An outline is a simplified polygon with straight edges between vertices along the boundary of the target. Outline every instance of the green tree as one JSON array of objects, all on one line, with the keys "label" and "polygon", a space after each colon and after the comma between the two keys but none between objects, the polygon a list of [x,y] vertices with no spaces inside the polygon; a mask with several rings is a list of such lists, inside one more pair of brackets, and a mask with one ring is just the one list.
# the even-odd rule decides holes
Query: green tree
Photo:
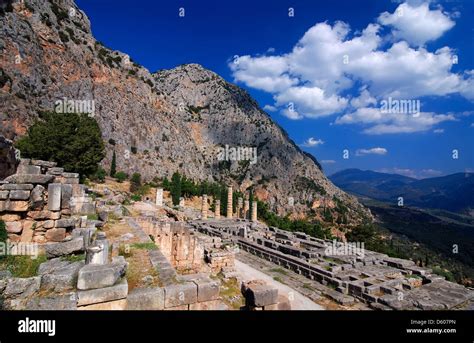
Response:
[{"label": "green tree", "polygon": [[141,184],[141,174],[139,173],[134,173],[131,178],[130,181],[131,182],[130,189],[131,192],[135,192],[140,188]]},{"label": "green tree", "polygon": [[162,182],[162,184],[161,184],[164,190],[169,191],[170,191],[170,181],[166,178],[168,177],[165,177]]},{"label": "green tree", "polygon": [[115,179],[120,183],[121,183],[125,180],[126,180],[128,176],[125,172],[121,171],[114,173],[114,175]]},{"label": "green tree", "polygon": [[92,175],[98,170],[98,166],[101,160],[105,157],[104,144],[102,140],[100,128],[95,120],[86,114],[67,114],[48,112],[41,112],[38,118],[28,130],[27,135],[17,141],[16,146],[21,152],[23,157],[52,161],[56,162],[67,171],[73,172],[77,172],[83,177]]},{"label": "green tree", "polygon": [[116,153],[114,149],[113,153],[112,162],[111,160],[110,176],[113,177],[115,176],[116,172]]},{"label": "green tree", "polygon": [[171,183],[171,185],[170,185],[172,201],[174,205],[178,205],[179,204],[179,200],[181,196],[181,176],[178,171],[172,174]]}]

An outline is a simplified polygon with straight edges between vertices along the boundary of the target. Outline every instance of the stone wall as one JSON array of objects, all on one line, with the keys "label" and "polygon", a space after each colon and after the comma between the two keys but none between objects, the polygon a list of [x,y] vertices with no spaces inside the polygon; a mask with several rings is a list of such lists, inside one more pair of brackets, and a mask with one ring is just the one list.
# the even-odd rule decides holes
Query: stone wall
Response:
[{"label": "stone wall", "polygon": [[0,135],[0,180],[11,175],[15,173],[19,161],[17,158],[16,150],[13,146],[13,142],[5,138],[4,136]]},{"label": "stone wall", "polygon": [[199,242],[199,238],[191,231],[185,227],[183,222],[158,221],[151,218],[143,217],[137,220],[140,226],[142,227],[146,234],[152,236],[155,243],[159,248],[161,252],[176,270],[183,272],[199,272],[204,263],[204,246]]},{"label": "stone wall", "polygon": [[0,217],[6,224],[9,240],[13,242],[35,243],[60,242],[67,238],[75,227],[86,227],[88,218],[80,215],[95,214],[95,202],[86,193],[86,189],[84,185],[79,184],[79,174],[64,172],[63,168],[56,167],[56,163],[38,160],[22,159],[18,166],[16,173],[5,178],[0,184]]}]

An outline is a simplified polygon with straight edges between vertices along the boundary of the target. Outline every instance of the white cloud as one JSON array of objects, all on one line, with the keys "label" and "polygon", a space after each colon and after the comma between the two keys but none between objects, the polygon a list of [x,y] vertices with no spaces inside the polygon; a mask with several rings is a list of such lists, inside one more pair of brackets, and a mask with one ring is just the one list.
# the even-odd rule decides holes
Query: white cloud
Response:
[{"label": "white cloud", "polygon": [[379,108],[368,107],[360,108],[353,112],[349,113],[337,118],[335,124],[359,124],[365,127],[363,133],[376,135],[383,134],[408,133],[419,132],[429,130],[439,123],[446,121],[452,121],[456,119],[452,114],[442,115],[431,112],[421,112],[416,114],[404,113],[382,113]]},{"label": "white cloud", "polygon": [[274,106],[268,104],[264,106],[263,109],[270,112],[273,112],[277,111],[277,108]]},{"label": "white cloud", "polygon": [[321,160],[320,162],[323,164],[334,164],[337,162],[334,160]]},{"label": "white cloud", "polygon": [[324,144],[324,143],[325,142],[320,139],[315,139],[314,137],[310,137],[302,144],[301,145],[301,146],[308,147],[313,147]]},{"label": "white cloud", "polygon": [[437,129],[433,130],[433,133],[440,134],[444,133],[444,129]]},{"label": "white cloud", "polygon": [[388,153],[387,149],[379,147],[374,147],[376,148],[364,149],[358,149],[356,152],[356,156],[373,155],[385,155]]},{"label": "white cloud", "polygon": [[[371,23],[360,33],[351,34],[349,24],[338,21],[332,25],[326,22],[318,23],[311,27],[288,53],[269,56],[240,56],[236,62],[229,63],[235,81],[272,94],[275,102],[273,106],[290,119],[315,118],[339,114],[347,121],[354,111],[373,107],[381,99],[389,97],[400,99],[418,99],[425,96],[444,96],[457,93],[474,101],[474,70],[457,73],[452,72],[454,50],[448,47],[443,47],[432,52],[423,46],[412,46],[405,40],[397,41],[385,48],[388,36],[384,35],[380,23],[393,27],[400,39],[404,39],[414,42],[407,33],[418,34],[409,30],[419,30],[417,25],[421,25],[423,41],[433,40],[447,30],[447,22],[452,23],[451,19],[439,9],[430,10],[428,4],[410,0],[410,4],[401,4],[405,9],[404,18],[418,18],[419,23],[410,26],[404,21],[396,20],[391,13],[383,13],[379,18],[379,23]],[[416,120],[408,118],[392,119],[398,125],[385,121],[383,125],[372,130],[368,128],[367,133],[415,132],[423,131],[444,120],[450,120],[449,116],[429,113]],[[442,26],[432,30],[428,28],[435,23]],[[349,95],[357,92],[357,96]]]},{"label": "white cloud", "polygon": [[277,106],[282,106],[293,103],[297,105],[298,113],[307,117],[313,118],[330,115],[336,112],[338,112],[345,108],[347,100],[341,97],[334,95],[328,96],[323,89],[316,87],[306,87],[292,87],[275,96]]},{"label": "white cloud", "polygon": [[405,168],[393,167],[395,168],[384,168],[376,170],[377,172],[401,175],[417,179],[421,179],[426,178],[442,176],[443,172],[433,169],[423,169],[419,170],[415,169]]},{"label": "white cloud", "polygon": [[378,22],[383,25],[393,27],[392,33],[394,38],[406,40],[411,44],[417,46],[423,45],[427,42],[435,40],[442,36],[445,32],[451,29],[455,24],[447,14],[443,13],[441,9],[430,10],[428,3],[415,4],[411,5],[407,3],[403,3],[392,13],[384,12],[378,17]]}]

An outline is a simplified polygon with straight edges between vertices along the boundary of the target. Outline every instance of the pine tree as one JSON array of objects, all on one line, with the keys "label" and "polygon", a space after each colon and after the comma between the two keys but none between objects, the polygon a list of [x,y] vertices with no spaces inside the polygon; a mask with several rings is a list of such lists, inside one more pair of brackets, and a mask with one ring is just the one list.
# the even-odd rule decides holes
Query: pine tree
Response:
[{"label": "pine tree", "polygon": [[114,149],[113,153],[111,165],[110,172],[110,176],[113,177],[115,176],[116,172],[116,153]]},{"label": "pine tree", "polygon": [[181,177],[179,173],[180,172],[176,172],[172,175],[171,182],[171,191],[172,201],[174,205],[179,205],[179,200],[181,196]]}]

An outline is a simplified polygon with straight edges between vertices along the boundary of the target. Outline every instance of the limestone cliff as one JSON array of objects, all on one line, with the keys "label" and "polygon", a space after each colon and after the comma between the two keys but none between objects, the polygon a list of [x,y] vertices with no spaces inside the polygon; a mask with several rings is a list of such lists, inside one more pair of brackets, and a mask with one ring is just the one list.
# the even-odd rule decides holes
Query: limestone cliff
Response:
[{"label": "limestone cliff", "polygon": [[[140,172],[144,179],[169,176],[177,170],[196,180],[223,181],[243,190],[253,185],[259,198],[266,201],[281,214],[291,211],[303,214],[323,202],[330,207],[341,204],[348,208],[347,216],[350,223],[359,222],[368,212],[352,197],[335,187],[323,174],[314,158],[301,151],[244,90],[226,81],[221,77],[197,64],[183,65],[170,70],[153,73],[135,63],[126,54],[106,48],[92,36],[89,19],[72,0],[28,0],[23,3],[15,1],[1,9],[0,20],[1,26],[0,47],[3,51],[0,60],[0,133],[13,140],[24,134],[40,110],[54,110],[57,100],[93,101],[95,117],[101,127],[104,140],[107,144],[107,156],[102,163],[107,168],[115,149],[118,169],[129,173]],[[258,158],[255,164],[244,161],[223,162],[218,160],[216,149],[227,145],[231,147],[256,147]],[[289,198],[294,198],[294,208],[288,208]]]}]

